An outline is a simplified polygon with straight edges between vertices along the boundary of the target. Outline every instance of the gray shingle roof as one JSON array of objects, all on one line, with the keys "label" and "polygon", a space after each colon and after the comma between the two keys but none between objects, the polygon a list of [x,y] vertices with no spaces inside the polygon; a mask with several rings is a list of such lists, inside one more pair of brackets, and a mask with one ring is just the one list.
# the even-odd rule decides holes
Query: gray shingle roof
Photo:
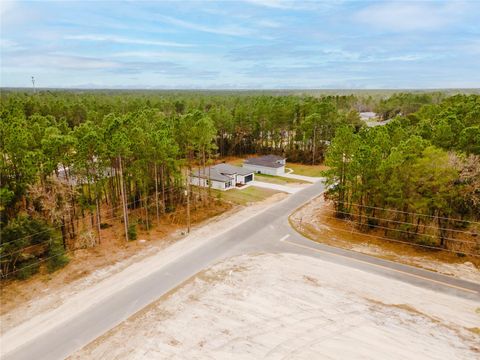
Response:
[{"label": "gray shingle roof", "polygon": [[225,174],[229,174],[231,175],[236,174],[244,176],[253,173],[252,171],[241,167],[231,165],[229,164],[223,163],[215,166],[213,167],[221,173]]},{"label": "gray shingle roof", "polygon": [[265,166],[263,167],[278,168],[283,167],[284,165],[280,163],[278,163],[278,161],[285,160],[285,158],[280,156],[274,155],[267,155],[265,156],[250,158],[246,159],[244,163],[248,165]]},{"label": "gray shingle roof", "polygon": [[200,168],[193,171],[191,177],[198,177],[222,182],[226,182],[232,180],[228,175],[232,175],[236,174],[241,175],[247,175],[253,172],[250,170],[228,164],[220,164],[208,167],[204,169]]}]

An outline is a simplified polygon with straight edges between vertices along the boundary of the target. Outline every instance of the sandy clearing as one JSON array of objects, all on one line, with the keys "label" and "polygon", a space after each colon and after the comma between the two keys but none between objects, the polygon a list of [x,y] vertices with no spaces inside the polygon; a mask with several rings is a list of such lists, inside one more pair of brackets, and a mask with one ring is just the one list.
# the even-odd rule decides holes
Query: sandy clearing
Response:
[{"label": "sandy clearing", "polygon": [[479,303],[423,289],[394,280],[312,258],[290,254],[242,256],[229,259],[196,276],[171,294],[157,301],[73,355],[71,359],[148,359],[157,358],[208,359],[212,358],[245,359],[267,358],[278,359],[296,358],[305,359],[318,358],[327,359],[350,358],[387,359],[471,359],[480,357],[480,336],[467,329],[480,326]]},{"label": "sandy clearing", "polygon": [[174,261],[183,255],[211,241],[214,237],[270,208],[270,207],[288,196],[280,192],[264,201],[244,208],[234,213],[228,212],[202,226],[193,229],[191,233],[183,239],[160,251],[153,247],[147,248],[143,254],[103,269],[52,293],[46,292],[44,297],[33,300],[4,315],[0,319],[2,326],[1,346],[0,353],[6,353],[53,327],[60,321],[65,321],[122,289],[157,270],[161,267]]}]

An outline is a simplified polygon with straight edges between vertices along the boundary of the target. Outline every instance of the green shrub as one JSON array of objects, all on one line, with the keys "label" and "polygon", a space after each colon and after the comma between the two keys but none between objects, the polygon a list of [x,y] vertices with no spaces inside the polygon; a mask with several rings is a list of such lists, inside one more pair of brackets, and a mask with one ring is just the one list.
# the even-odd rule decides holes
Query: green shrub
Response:
[{"label": "green shrub", "polygon": [[[19,216],[9,221],[5,226],[0,226],[0,252],[2,255],[2,266],[5,266],[7,274],[14,271],[12,275],[19,279],[25,279],[38,272],[39,268],[38,261],[47,255],[48,243],[53,235],[52,229],[45,221],[25,216]],[[24,254],[22,249],[35,245],[42,244],[36,248],[35,255],[30,255],[28,252]]]},{"label": "green shrub", "polygon": [[25,261],[23,261],[15,271],[14,275],[17,279],[24,280],[32,276],[37,273],[38,273],[40,265],[40,264],[36,258],[32,258],[32,259]]},{"label": "green shrub", "polygon": [[65,251],[61,243],[57,242],[52,242],[50,245],[49,251],[48,253],[49,259],[47,262],[47,268],[50,273],[55,271],[63,267],[69,263],[69,259],[65,252]]},{"label": "green shrub", "polygon": [[137,233],[136,224],[130,224],[128,227],[128,239],[131,240],[136,240],[137,238]]}]

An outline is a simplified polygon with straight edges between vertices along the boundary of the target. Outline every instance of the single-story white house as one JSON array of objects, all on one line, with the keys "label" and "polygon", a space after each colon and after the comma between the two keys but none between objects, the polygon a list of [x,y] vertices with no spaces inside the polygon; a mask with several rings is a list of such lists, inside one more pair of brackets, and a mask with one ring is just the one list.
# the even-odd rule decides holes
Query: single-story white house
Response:
[{"label": "single-story white house", "polygon": [[286,158],[280,156],[274,155],[268,155],[264,156],[249,158],[244,161],[243,167],[256,173],[262,174],[275,175],[281,175],[285,173]]},{"label": "single-story white house", "polygon": [[192,172],[190,179],[190,184],[197,186],[208,187],[221,190],[228,190],[234,188],[238,185],[244,185],[254,180],[254,172],[245,168],[223,163],[217,165],[208,167],[204,169],[200,168]]}]

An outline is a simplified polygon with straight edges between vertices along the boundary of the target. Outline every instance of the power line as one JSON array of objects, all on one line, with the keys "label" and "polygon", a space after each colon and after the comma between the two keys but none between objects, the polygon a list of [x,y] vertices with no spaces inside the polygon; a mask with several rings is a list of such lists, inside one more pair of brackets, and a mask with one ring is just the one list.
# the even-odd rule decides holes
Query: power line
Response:
[{"label": "power line", "polygon": [[70,250],[66,250],[65,252],[48,257],[40,260],[31,264],[25,266],[21,268],[16,269],[5,274],[3,274],[0,276],[5,278],[17,272],[21,271],[25,269],[41,263],[56,257],[68,254],[74,253],[76,249],[72,249]]},{"label": "power line", "polygon": [[[63,226],[59,226],[51,228],[50,228],[46,230],[36,233],[20,238],[7,242],[0,244],[0,247],[11,243],[16,241],[25,239],[36,235],[39,234],[53,230],[59,229]],[[155,194],[129,203],[126,204],[129,205],[135,203],[139,201],[142,201],[149,198],[155,197]],[[107,218],[103,218],[104,221],[107,221],[119,218],[120,217],[124,215],[119,215],[119,216]],[[32,247],[48,241],[50,240],[50,238],[36,244],[32,245],[31,246]],[[106,212],[110,211],[114,209],[119,209],[117,208],[124,206],[122,205],[109,209],[107,209]],[[88,229],[93,229],[94,226],[92,226]],[[23,249],[29,248],[30,246],[28,246]]]},{"label": "power line", "polygon": [[[466,234],[471,236],[476,235],[475,233],[464,231],[447,228],[437,227],[429,225],[419,225],[417,226],[427,227],[433,229],[449,231]],[[415,227],[418,225],[415,223],[406,222],[393,220],[366,215],[365,216],[365,217],[371,219],[380,220],[402,224],[411,225]],[[353,213],[346,212],[337,210],[325,209],[323,209],[323,210],[342,214],[356,216],[360,216]],[[374,225],[366,224],[365,225],[372,226]],[[417,234],[420,235],[422,234]]]},{"label": "power line", "polygon": [[381,210],[395,212],[414,215],[446,220],[451,221],[464,222],[476,224],[480,225],[480,222],[452,218],[436,216],[418,213],[402,211],[400,210],[384,208],[372,206],[369,206],[360,204],[347,202],[336,200],[330,200],[337,203],[338,203],[357,206],[358,207],[362,207]]},{"label": "power line", "polygon": [[67,251],[45,258],[42,259],[38,261],[25,266],[21,268],[18,268],[5,274],[2,274],[2,277],[6,278],[6,277],[10,276],[10,275],[23,270],[30,267],[37,265],[50,259],[68,254],[74,252],[74,250],[67,250]]},{"label": "power line", "polygon": [[[2,256],[0,256],[0,259],[8,257],[12,255],[26,250],[32,248],[36,247],[36,246],[44,244],[53,240],[62,239],[63,236],[59,235],[58,236],[50,237],[50,238],[40,242],[36,244],[31,245],[21,248],[9,253]],[[82,229],[82,231],[87,231],[92,230],[97,227],[96,226],[95,224],[94,226],[90,226],[86,228]],[[119,218],[123,216],[124,215],[118,215],[120,216],[112,217],[105,220],[114,220]],[[76,233],[77,237],[80,234]]]},{"label": "power line", "polygon": [[348,230],[331,226],[329,224],[329,228],[340,231],[356,234],[362,235],[366,236],[385,240],[398,243],[425,248],[454,253],[460,253],[474,257],[480,257],[478,254],[466,253],[462,251],[458,251],[437,247],[410,242],[398,240],[380,236],[369,234],[364,233],[356,231]]},{"label": "power line", "polygon": [[[19,252],[21,252],[27,249],[32,248],[39,245],[47,242],[53,240],[62,238],[62,236],[58,236],[56,237],[52,237],[46,240],[39,243],[15,250],[15,251],[0,257],[0,259],[8,257]],[[39,261],[12,272],[9,272],[9,273],[5,275],[7,276],[12,273],[18,271],[27,267],[32,266],[39,263],[49,259],[48,257],[47,259],[43,259]],[[107,221],[117,219],[123,217],[123,214],[115,217],[111,217],[104,220]],[[97,226],[95,225],[94,225],[81,230],[86,231],[92,230]],[[75,252],[75,248],[70,250],[66,250],[63,254],[68,253]],[[216,200],[219,200],[215,197],[207,194],[207,197],[212,198]],[[147,198],[155,197],[156,195],[157,194],[152,194],[154,195],[144,198],[143,200]],[[172,188],[167,189],[165,190],[175,189],[175,187],[170,187]],[[12,243],[10,242],[17,241],[15,240],[14,240],[4,244]],[[128,203],[130,204],[136,202],[135,200],[134,202]],[[75,235],[79,235],[78,233]],[[141,200],[136,200],[139,201]]]},{"label": "power line", "polygon": [[[22,240],[36,236],[36,235],[48,232],[62,228],[62,224],[61,226],[52,227],[48,229],[35,233],[24,236],[11,241],[5,242],[0,244],[0,246],[3,246],[17,241]],[[152,198],[156,196],[155,194],[154,194],[147,197],[141,198],[128,203],[126,205],[130,205],[146,199]],[[107,209],[101,210],[99,211],[103,211],[106,213],[113,210],[117,209],[123,206],[124,205],[120,205],[115,207]],[[177,188],[172,186],[172,187],[164,190],[168,191]],[[106,221],[109,219],[103,219]]]},{"label": "power line", "polygon": [[[373,225],[363,224],[357,221],[345,219],[342,219],[335,217],[325,215],[321,215],[327,218],[333,219],[341,221],[349,222],[361,225],[365,225],[371,227],[382,229],[395,231],[414,235],[427,236],[432,238],[434,239],[438,238],[434,235],[428,234],[419,234],[399,229],[394,229],[382,226],[377,225]],[[443,237],[444,240],[455,242],[468,244],[472,244],[476,245],[478,243],[474,241],[465,241],[451,238]]]}]

